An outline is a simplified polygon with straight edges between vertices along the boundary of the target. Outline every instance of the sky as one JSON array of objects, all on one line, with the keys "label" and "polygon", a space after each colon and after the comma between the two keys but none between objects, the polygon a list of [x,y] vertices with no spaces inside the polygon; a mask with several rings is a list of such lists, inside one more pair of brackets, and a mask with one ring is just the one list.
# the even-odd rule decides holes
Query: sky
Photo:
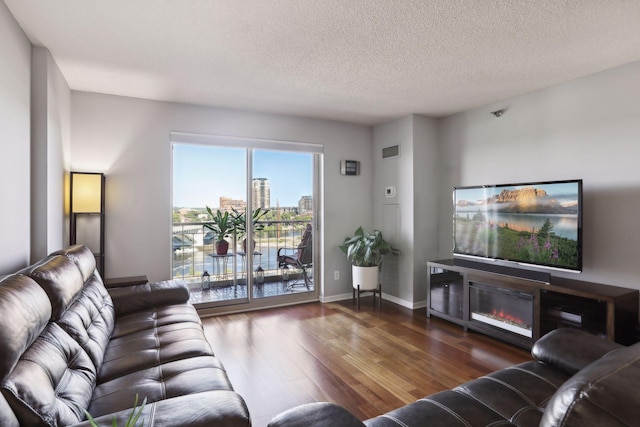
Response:
[{"label": "sky", "polygon": [[[206,206],[218,208],[220,196],[246,200],[246,160],[247,150],[241,148],[217,147],[200,145],[174,144],[173,157],[173,207],[184,207],[202,208]],[[299,199],[304,195],[312,195],[312,178],[313,155],[309,153],[300,153],[266,150],[253,150],[253,178],[266,178],[270,181],[271,207],[276,207],[276,201],[282,207],[297,207]]]}]

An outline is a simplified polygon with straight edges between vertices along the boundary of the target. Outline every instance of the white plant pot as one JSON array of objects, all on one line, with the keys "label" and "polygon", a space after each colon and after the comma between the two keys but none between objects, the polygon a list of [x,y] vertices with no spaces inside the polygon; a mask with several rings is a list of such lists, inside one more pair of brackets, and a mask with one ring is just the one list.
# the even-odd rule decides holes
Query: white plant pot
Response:
[{"label": "white plant pot", "polygon": [[352,280],[353,288],[357,289],[359,284],[359,289],[362,291],[368,291],[377,290],[379,285],[378,276],[379,278],[379,266],[367,267],[352,266]]}]

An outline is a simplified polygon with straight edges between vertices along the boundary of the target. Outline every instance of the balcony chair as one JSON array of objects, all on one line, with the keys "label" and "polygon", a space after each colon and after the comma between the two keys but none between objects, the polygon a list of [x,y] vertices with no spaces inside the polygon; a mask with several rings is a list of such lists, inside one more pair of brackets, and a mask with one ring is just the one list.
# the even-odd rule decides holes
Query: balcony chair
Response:
[{"label": "balcony chair", "polygon": [[311,224],[307,224],[306,228],[302,236],[300,244],[295,248],[282,247],[277,250],[277,259],[278,265],[283,271],[283,277],[285,269],[293,268],[301,271],[300,275],[295,279],[286,284],[289,289],[297,285],[303,285],[309,290],[312,283],[312,279],[309,274],[308,270],[312,268],[313,259],[312,236],[312,229]]}]

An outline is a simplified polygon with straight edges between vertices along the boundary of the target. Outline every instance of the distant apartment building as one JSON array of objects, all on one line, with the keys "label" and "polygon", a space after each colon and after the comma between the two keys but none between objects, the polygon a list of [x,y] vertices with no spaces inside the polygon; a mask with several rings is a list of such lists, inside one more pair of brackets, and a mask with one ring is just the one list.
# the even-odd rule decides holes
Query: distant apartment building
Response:
[{"label": "distant apartment building", "polygon": [[252,181],[252,197],[253,209],[257,208],[270,209],[270,184],[268,179],[264,178],[254,178]]},{"label": "distant apartment building", "polygon": [[299,201],[298,204],[298,211],[300,214],[305,213],[312,212],[313,208],[312,196],[302,196]]},{"label": "distant apartment building", "polygon": [[219,201],[220,211],[226,211],[230,212],[234,209],[239,210],[237,211],[242,211],[246,210],[246,203],[244,200],[234,199],[226,197],[220,197]]},{"label": "distant apartment building", "polygon": [[276,209],[282,214],[283,213],[289,213],[294,214],[294,215],[299,213],[299,211],[297,205],[296,207],[280,207]]}]

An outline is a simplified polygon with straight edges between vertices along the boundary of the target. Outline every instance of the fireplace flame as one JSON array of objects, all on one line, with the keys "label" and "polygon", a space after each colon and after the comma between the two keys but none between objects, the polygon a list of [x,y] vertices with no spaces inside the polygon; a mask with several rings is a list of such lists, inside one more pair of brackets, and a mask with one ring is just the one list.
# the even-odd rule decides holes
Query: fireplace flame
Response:
[{"label": "fireplace flame", "polygon": [[521,325],[526,325],[526,323],[521,319],[517,317],[504,312],[504,309],[501,308],[500,310],[496,309],[493,309],[491,313],[494,316],[501,319]]}]

